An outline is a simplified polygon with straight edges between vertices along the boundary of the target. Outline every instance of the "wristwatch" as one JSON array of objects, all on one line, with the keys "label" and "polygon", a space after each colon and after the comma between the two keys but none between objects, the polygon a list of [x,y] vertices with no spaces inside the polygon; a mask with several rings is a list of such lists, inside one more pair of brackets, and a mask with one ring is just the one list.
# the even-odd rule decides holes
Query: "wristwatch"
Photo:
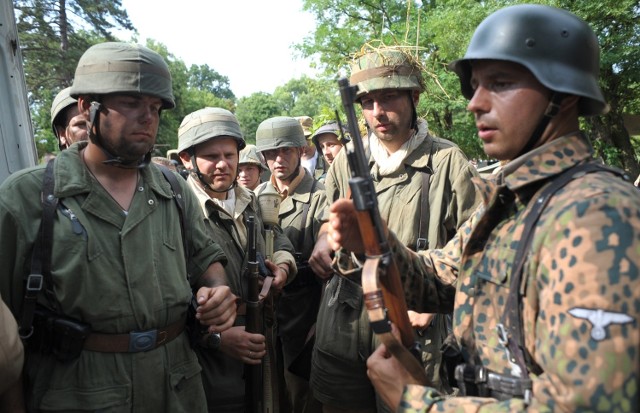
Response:
[{"label": "wristwatch", "polygon": [[221,342],[221,333],[211,333],[206,336],[204,340],[203,346],[208,349],[214,350],[218,350],[220,348]]}]

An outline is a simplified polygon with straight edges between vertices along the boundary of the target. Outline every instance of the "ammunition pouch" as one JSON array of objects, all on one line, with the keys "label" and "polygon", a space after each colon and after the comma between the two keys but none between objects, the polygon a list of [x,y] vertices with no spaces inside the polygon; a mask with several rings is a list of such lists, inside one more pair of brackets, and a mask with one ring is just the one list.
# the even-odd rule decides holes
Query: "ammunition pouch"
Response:
[{"label": "ammunition pouch", "polygon": [[519,398],[524,400],[526,404],[530,403],[532,396],[532,382],[529,378],[524,379],[496,373],[489,370],[484,367],[470,364],[459,364],[455,370],[455,375],[461,396],[491,397],[501,401],[513,398]]},{"label": "ammunition pouch", "polygon": [[73,360],[79,357],[83,349],[85,341],[91,332],[91,326],[87,324],[61,314],[56,313],[42,306],[38,305],[35,310],[34,323],[34,335],[27,340],[27,349],[45,354],[51,354],[59,361],[65,363]]}]

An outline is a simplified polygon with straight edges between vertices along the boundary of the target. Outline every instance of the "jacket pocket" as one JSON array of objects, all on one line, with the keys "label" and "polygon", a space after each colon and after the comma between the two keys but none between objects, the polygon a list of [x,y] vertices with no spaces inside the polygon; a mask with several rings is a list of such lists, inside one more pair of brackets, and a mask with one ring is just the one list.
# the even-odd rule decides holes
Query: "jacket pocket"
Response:
[{"label": "jacket pocket", "polygon": [[367,316],[363,309],[362,289],[359,285],[343,277],[334,276],[327,286],[323,295],[316,326],[316,348],[321,352],[340,360],[356,362],[363,361],[368,355],[370,344],[370,334],[362,334],[369,331]]}]

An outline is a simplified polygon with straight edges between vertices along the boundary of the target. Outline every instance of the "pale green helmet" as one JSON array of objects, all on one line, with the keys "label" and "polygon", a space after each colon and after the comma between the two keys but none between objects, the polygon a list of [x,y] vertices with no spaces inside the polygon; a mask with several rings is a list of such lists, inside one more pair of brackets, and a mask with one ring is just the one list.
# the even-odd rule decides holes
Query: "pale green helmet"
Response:
[{"label": "pale green helmet", "polygon": [[305,147],[307,144],[303,129],[298,120],[292,117],[279,116],[264,120],[258,127],[256,131],[256,143],[257,151],[261,152],[284,147]]},{"label": "pale green helmet", "polygon": [[178,152],[185,151],[201,143],[208,141],[217,137],[228,137],[236,139],[239,151],[243,149],[246,145],[237,119],[233,113],[223,108],[217,108],[207,107],[191,113],[184,118],[178,130]]},{"label": "pale green helmet", "polygon": [[351,71],[350,84],[358,86],[357,98],[369,93],[378,90],[388,89],[415,90],[422,92],[424,89],[424,85],[421,68],[417,61],[408,53],[400,49],[389,47],[371,51],[355,59],[351,65]]},{"label": "pale green helmet", "polygon": [[55,136],[58,137],[58,133],[55,126],[62,119],[57,119],[66,108],[73,105],[77,105],[77,99],[70,96],[71,87],[66,88],[61,90],[55,97],[52,103],[51,110],[51,115],[50,119],[52,128]]},{"label": "pale green helmet", "polygon": [[141,45],[119,42],[104,42],[91,47],[81,56],[76,69],[73,84],[71,88],[71,96],[75,98],[81,95],[98,95],[118,93],[137,93],[157,97],[163,100],[163,108],[174,108],[175,106],[172,90],[172,80],[167,64],[159,54],[152,50]]},{"label": "pale green helmet", "polygon": [[261,153],[258,152],[255,145],[249,144],[245,148],[241,150],[240,154],[239,165],[248,164],[252,164],[257,166],[261,169],[267,171],[268,169],[265,163],[264,158]]}]

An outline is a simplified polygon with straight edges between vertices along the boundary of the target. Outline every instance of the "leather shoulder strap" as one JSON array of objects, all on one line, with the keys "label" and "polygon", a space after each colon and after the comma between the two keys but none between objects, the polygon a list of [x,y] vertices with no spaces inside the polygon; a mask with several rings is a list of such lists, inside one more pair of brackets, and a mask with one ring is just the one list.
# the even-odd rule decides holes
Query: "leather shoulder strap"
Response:
[{"label": "leather shoulder strap", "polygon": [[620,176],[625,176],[622,171],[593,162],[589,162],[574,166],[556,177],[548,184],[531,200],[533,204],[529,212],[524,219],[524,228],[513,263],[509,294],[502,318],[502,323],[506,328],[509,336],[508,345],[511,353],[524,374],[528,375],[529,371],[539,375],[542,370],[535,362],[524,345],[524,337],[521,314],[522,306],[520,298],[525,293],[520,289],[523,279],[524,267],[533,237],[534,229],[544,209],[557,191],[571,181],[590,173],[602,171],[610,172]]}]

